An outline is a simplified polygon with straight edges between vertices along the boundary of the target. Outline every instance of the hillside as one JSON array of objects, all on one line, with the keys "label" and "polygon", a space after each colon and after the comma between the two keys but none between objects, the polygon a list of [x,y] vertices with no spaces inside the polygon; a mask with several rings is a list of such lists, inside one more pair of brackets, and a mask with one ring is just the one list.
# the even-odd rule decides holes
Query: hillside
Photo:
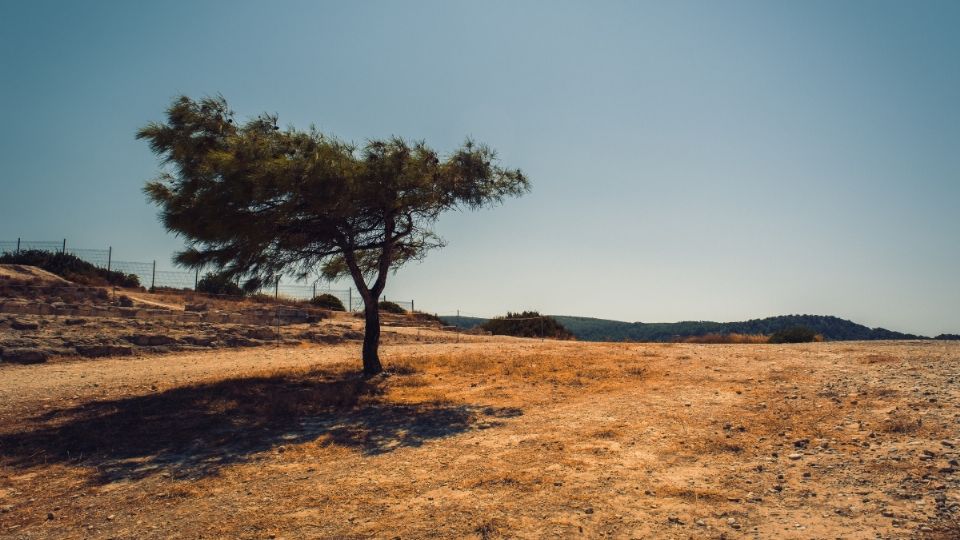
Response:
[{"label": "hillside", "polygon": [[[809,315],[786,315],[736,322],[686,321],[671,323],[657,323],[627,322],[585,317],[555,315],[555,319],[574,334],[579,341],[615,341],[668,342],[676,339],[713,333],[768,334],[796,326],[805,326],[823,335],[825,339],[833,341],[865,340],[928,339],[924,336],[902,333],[880,328],[872,328],[833,316]],[[468,317],[451,317],[442,319],[448,324],[468,329],[482,324],[487,319]]]}]

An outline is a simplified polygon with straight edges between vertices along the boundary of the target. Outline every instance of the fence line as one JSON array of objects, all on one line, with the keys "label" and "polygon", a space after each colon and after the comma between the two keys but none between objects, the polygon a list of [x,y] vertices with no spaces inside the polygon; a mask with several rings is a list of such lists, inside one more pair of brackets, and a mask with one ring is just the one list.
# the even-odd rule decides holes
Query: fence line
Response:
[{"label": "fence line", "polygon": [[[105,249],[74,248],[64,239],[60,241],[32,241],[19,238],[14,241],[0,240],[0,254],[34,250],[56,253],[64,253],[72,255],[99,268],[135,275],[143,286],[149,289],[166,288],[196,291],[199,280],[203,277],[199,271],[165,270],[157,270],[156,261],[146,262],[115,260],[112,246]],[[278,280],[271,286],[264,286],[258,293],[298,300],[309,300],[321,294],[329,294],[339,299],[346,309],[352,311],[363,311],[363,299],[350,288],[343,290],[338,290],[313,284],[288,284]],[[414,311],[414,300],[406,301],[390,300],[408,311]]]}]

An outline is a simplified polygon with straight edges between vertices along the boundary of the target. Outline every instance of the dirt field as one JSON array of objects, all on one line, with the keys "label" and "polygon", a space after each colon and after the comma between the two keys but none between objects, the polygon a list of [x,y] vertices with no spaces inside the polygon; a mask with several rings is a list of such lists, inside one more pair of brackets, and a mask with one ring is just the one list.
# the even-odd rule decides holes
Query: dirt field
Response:
[{"label": "dirt field", "polygon": [[940,342],[821,343],[805,345],[619,345],[472,337],[460,344],[439,333],[434,342],[386,345],[382,355],[392,375],[367,382],[355,378],[357,344],[223,350],[0,367],[0,536],[12,538],[254,538],[598,537],[629,538],[960,538],[960,344]]}]

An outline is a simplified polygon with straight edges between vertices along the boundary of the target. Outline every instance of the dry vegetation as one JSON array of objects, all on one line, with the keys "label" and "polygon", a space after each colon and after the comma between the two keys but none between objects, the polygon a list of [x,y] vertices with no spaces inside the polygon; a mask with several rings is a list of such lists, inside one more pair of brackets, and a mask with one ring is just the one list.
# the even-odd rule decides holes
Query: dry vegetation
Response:
[{"label": "dry vegetation", "polygon": [[802,345],[590,344],[471,336],[466,343],[451,343],[449,334],[437,334],[430,344],[392,344],[383,349],[390,375],[365,382],[356,377],[356,345],[282,347],[0,367],[0,536],[15,538],[302,538],[547,537],[686,538],[957,538],[960,486],[958,475],[960,346],[950,343],[819,343]]}]

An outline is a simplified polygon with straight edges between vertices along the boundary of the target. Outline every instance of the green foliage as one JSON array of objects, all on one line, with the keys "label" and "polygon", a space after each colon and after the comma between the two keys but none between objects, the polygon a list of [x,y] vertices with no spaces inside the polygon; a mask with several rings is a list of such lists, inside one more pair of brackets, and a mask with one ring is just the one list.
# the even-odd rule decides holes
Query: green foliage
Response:
[{"label": "green foliage", "polygon": [[443,326],[444,322],[441,318],[434,314],[418,311],[413,312],[413,314],[416,319],[423,322],[442,324]]},{"label": "green foliage", "polygon": [[100,268],[71,254],[38,250],[28,250],[17,253],[5,253],[0,256],[0,264],[17,264],[37,267],[79,284],[90,285],[112,285],[129,288],[141,287],[137,275],[113,271]]},{"label": "green foliage", "polygon": [[527,311],[519,313],[512,313],[508,312],[506,316],[490,319],[479,327],[496,335],[507,335],[521,337],[545,337],[557,339],[573,339],[574,335],[553,317],[540,315],[537,311]]},{"label": "green foliage", "polygon": [[442,316],[440,318],[441,322],[447,325],[469,330],[480,326],[487,322],[490,319],[476,317],[458,316]]},{"label": "green foliage", "polygon": [[239,124],[222,96],[195,101],[182,95],[167,109],[167,122],[147,124],[136,136],[145,140],[170,170],[147,184],[144,192],[160,207],[163,224],[169,230],[188,238],[188,248],[177,255],[177,263],[191,267],[210,265],[228,274],[266,282],[273,276],[291,272],[302,278],[321,268],[328,279],[351,275],[363,297],[377,298],[382,291],[389,270],[424,256],[427,251],[444,243],[430,229],[442,212],[453,209],[483,207],[526,192],[530,184],[519,170],[498,167],[494,150],[470,141],[444,158],[421,142],[408,142],[400,138],[370,140],[361,147],[313,129],[278,128],[277,117],[265,114]]},{"label": "green foliage", "polygon": [[786,343],[805,343],[817,341],[818,337],[817,333],[812,329],[802,326],[797,326],[779,331],[771,335],[768,342],[777,344]]},{"label": "green foliage", "polygon": [[207,273],[199,281],[196,288],[197,292],[213,295],[236,297],[242,297],[245,293],[243,289],[236,283],[232,277],[225,273]]},{"label": "green foliage", "polygon": [[397,304],[391,301],[381,300],[379,303],[380,310],[389,313],[398,314],[402,314],[406,313],[406,310]]},{"label": "green foliage", "polygon": [[823,336],[826,340],[922,339],[922,337],[878,328],[873,329],[838,317],[814,315],[787,315],[738,322],[686,321],[674,323],[634,323],[581,317],[554,316],[580,339],[590,341],[670,342],[693,336],[700,336],[708,334],[727,334],[768,335],[797,326],[804,326]]},{"label": "green foliage", "polygon": [[334,311],[347,311],[341,300],[337,297],[329,293],[325,293],[314,297],[310,301],[311,304],[317,307]]}]

